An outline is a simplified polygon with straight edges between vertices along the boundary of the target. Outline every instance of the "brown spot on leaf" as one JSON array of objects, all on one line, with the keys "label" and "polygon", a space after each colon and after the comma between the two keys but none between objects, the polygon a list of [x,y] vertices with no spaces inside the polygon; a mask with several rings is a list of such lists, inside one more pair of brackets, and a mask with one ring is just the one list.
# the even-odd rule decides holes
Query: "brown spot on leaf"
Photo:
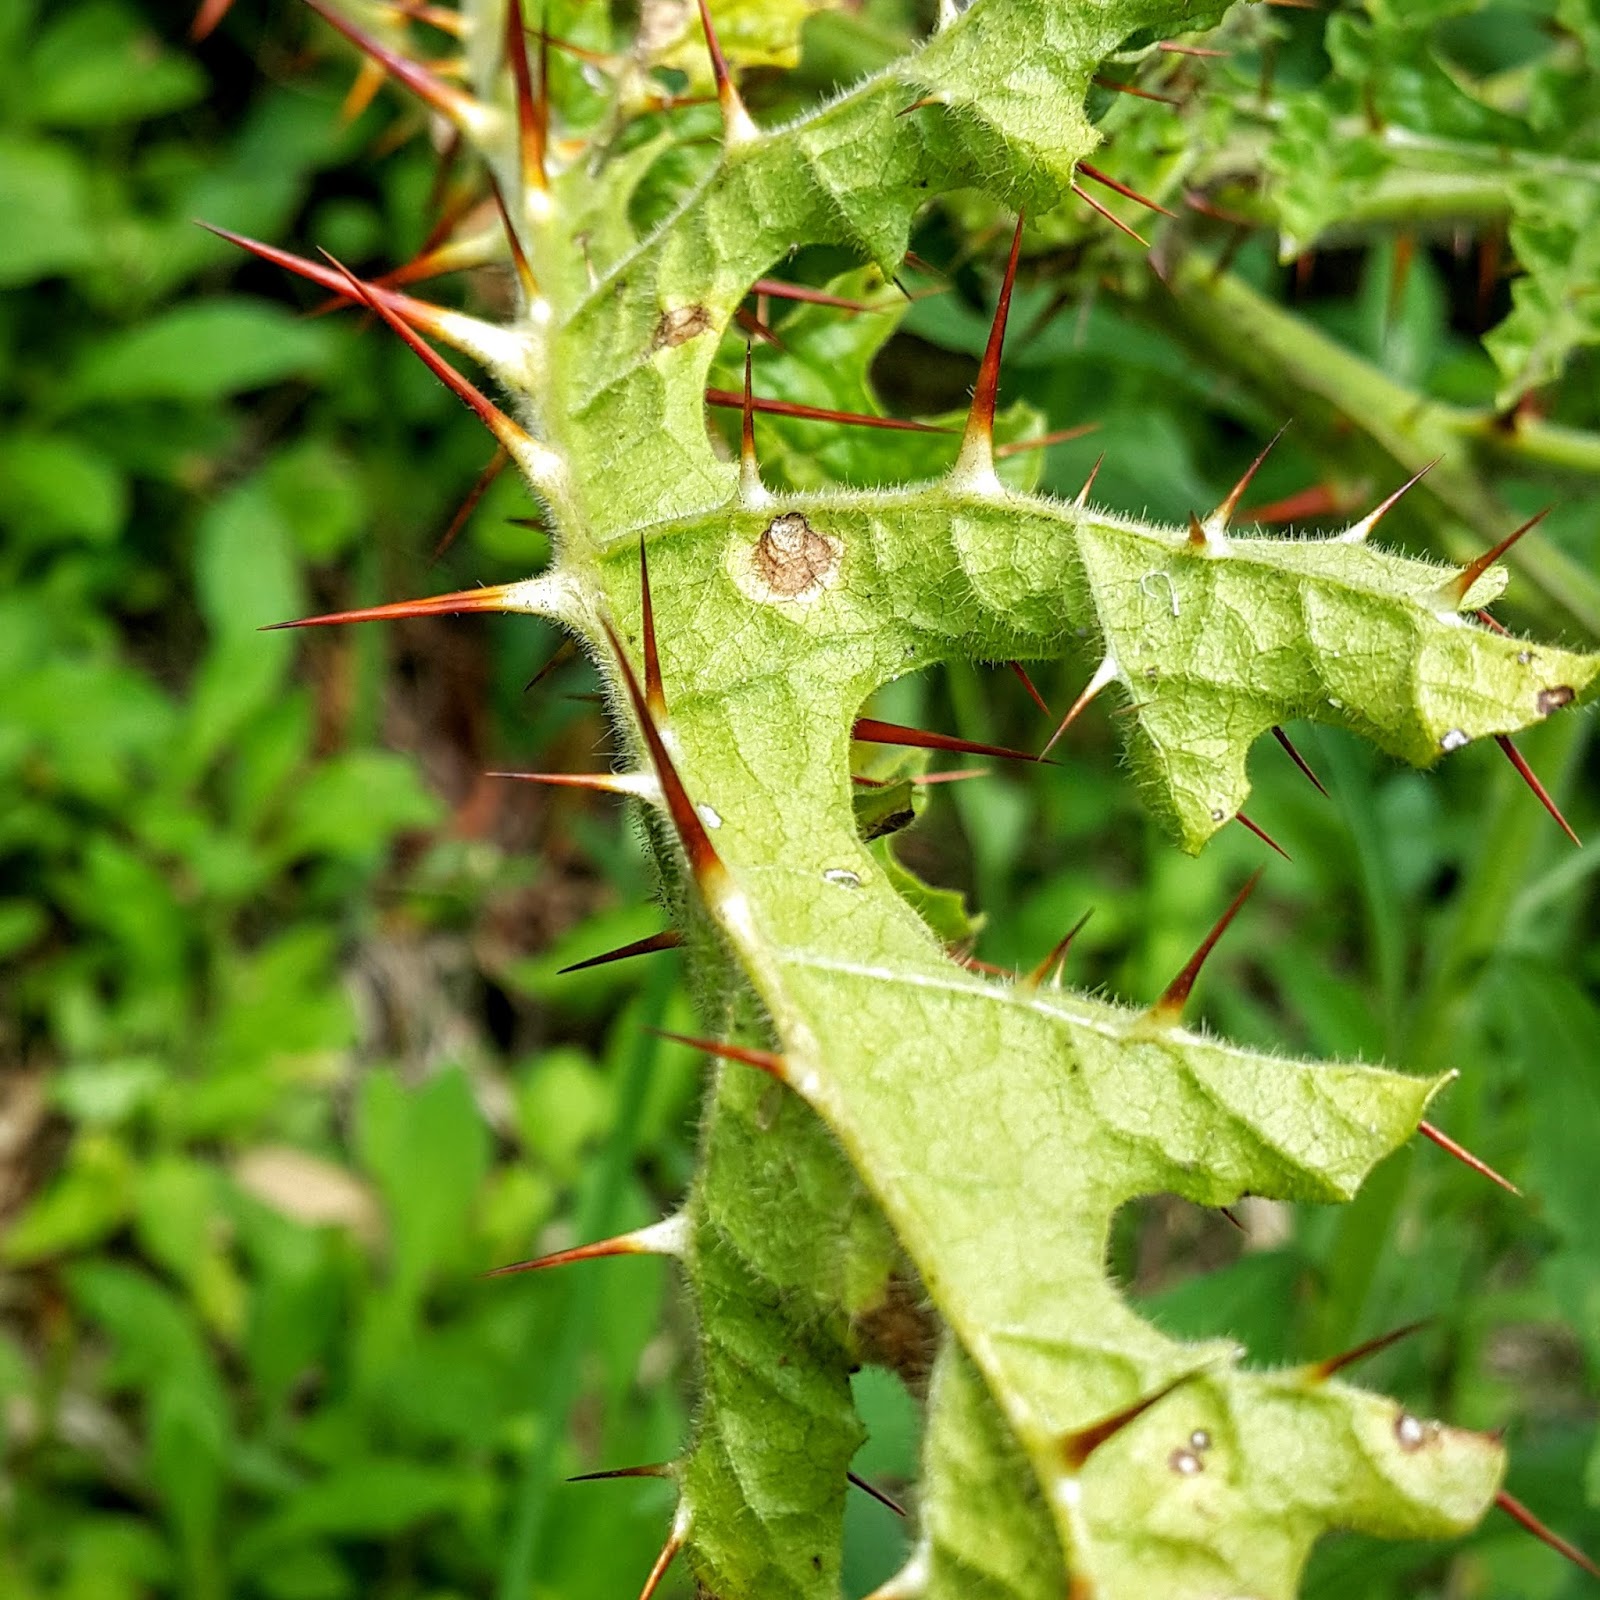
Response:
[{"label": "brown spot on leaf", "polygon": [[712,325],[711,316],[703,306],[695,304],[668,310],[662,313],[652,336],[651,346],[652,350],[681,345],[710,329]]},{"label": "brown spot on leaf", "polygon": [[805,517],[798,513],[787,513],[774,518],[761,535],[754,554],[753,566],[776,596],[791,598],[821,585],[837,568],[839,557],[837,545],[814,531]]},{"label": "brown spot on leaf", "polygon": [[938,1342],[938,1325],[933,1312],[921,1296],[918,1285],[897,1274],[888,1277],[881,1302],[856,1314],[852,1326],[855,1344],[863,1360],[893,1370],[915,1396],[924,1396]]},{"label": "brown spot on leaf", "polygon": [[1548,716],[1551,712],[1564,707],[1571,703],[1575,697],[1575,692],[1570,686],[1558,685],[1540,691],[1536,699],[1537,710],[1541,716]]}]

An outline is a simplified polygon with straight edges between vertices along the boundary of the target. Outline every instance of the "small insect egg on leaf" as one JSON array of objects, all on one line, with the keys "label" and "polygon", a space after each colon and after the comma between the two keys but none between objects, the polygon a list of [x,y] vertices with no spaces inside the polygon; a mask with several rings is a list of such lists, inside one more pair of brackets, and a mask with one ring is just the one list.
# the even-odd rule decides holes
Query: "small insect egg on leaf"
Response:
[{"label": "small insect egg on leaf", "polygon": [[1437,1425],[1431,1425],[1403,1411],[1397,1417],[1394,1425],[1396,1438],[1402,1450],[1413,1453],[1423,1447],[1437,1430]]},{"label": "small insect egg on leaf", "polygon": [[1447,753],[1460,749],[1470,742],[1469,736],[1462,729],[1449,729],[1441,737],[1439,741],[1441,750]]},{"label": "small insect egg on leaf", "polygon": [[1188,1447],[1197,1454],[1202,1454],[1212,1446],[1212,1438],[1208,1431],[1203,1429],[1196,1429],[1191,1434]]},{"label": "small insect egg on leaf", "polygon": [[825,881],[836,886],[853,889],[861,886],[861,877],[850,869],[838,868],[824,870],[822,875]]},{"label": "small insect egg on leaf", "polygon": [[1195,1476],[1204,1470],[1203,1464],[1198,1455],[1188,1448],[1180,1448],[1173,1451],[1168,1459],[1169,1470],[1182,1477]]}]

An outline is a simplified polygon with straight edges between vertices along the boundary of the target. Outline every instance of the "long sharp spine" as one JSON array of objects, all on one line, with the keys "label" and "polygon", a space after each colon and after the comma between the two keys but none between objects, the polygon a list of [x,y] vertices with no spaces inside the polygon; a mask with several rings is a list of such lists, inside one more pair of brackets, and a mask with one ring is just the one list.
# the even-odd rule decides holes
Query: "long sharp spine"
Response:
[{"label": "long sharp spine", "polygon": [[957,461],[952,472],[952,481],[959,487],[997,493],[1000,487],[994,471],[993,429],[1004,340],[1023,235],[1024,217],[1019,213],[991,327],[973,393],[971,405]]},{"label": "long sharp spine", "polygon": [[1518,1198],[1522,1197],[1521,1189],[1482,1160],[1430,1122],[1422,1121],[1417,1124],[1417,1131],[1459,1162]]},{"label": "long sharp spine", "polygon": [[1479,556],[1455,577],[1446,581],[1441,592],[1456,605],[1464,603],[1473,587],[1487,570],[1548,515],[1552,507],[1546,507],[1527,520],[1492,548]]},{"label": "long sharp spine", "polygon": [[687,1243],[688,1223],[680,1213],[643,1228],[608,1239],[573,1247],[493,1269],[483,1274],[484,1278],[496,1278],[543,1270],[575,1263],[618,1256],[645,1255],[682,1256]]},{"label": "long sharp spine", "polygon": [[1581,848],[1582,842],[1561,811],[1542,782],[1533,771],[1507,734],[1496,734],[1495,741],[1524,782],[1560,827],[1574,846]]},{"label": "long sharp spine", "polygon": [[1195,982],[1206,960],[1215,946],[1255,889],[1262,874],[1262,869],[1257,869],[1245,883],[1185,966],[1149,1010],[1151,1017],[1161,1023],[1174,1026],[1180,1019]]},{"label": "long sharp spine", "polygon": [[699,13],[711,62],[718,100],[723,115],[725,147],[730,148],[759,138],[759,130],[751,118],[737,90],[717,36],[707,0],[698,0]]},{"label": "long sharp spine", "polygon": [[1443,457],[1437,457],[1427,463],[1388,496],[1365,517],[1337,536],[1339,542],[1360,543],[1366,540],[1384,516],[1399,502],[1401,498],[1437,465]]},{"label": "long sharp spine", "polygon": [[1600,1566],[1575,1545],[1553,1531],[1531,1512],[1527,1506],[1502,1489],[1496,1494],[1495,1503],[1526,1531],[1590,1576],[1600,1580]]},{"label": "long sharp spine", "polygon": [[853,727],[852,738],[861,742],[988,756],[997,758],[1037,763],[1045,758],[1022,751],[970,741],[958,737],[868,718],[858,718]]}]

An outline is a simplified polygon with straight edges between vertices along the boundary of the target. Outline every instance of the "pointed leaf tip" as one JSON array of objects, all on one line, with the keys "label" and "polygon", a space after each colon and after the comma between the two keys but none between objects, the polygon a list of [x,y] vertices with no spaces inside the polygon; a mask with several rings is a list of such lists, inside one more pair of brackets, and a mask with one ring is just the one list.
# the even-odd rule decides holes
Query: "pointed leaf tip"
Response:
[{"label": "pointed leaf tip", "polygon": [[1258,885],[1264,869],[1258,868],[1247,880],[1184,967],[1150,1009],[1150,1014],[1161,1022],[1175,1022],[1179,1019],[1205,961]]}]

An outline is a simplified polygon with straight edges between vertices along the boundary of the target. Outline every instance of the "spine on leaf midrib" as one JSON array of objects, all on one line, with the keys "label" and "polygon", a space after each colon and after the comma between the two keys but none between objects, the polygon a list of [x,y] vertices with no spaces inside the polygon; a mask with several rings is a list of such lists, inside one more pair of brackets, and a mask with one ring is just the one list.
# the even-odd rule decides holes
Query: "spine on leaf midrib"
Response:
[{"label": "spine on leaf midrib", "polygon": [[[834,1592],[845,1472],[858,1439],[847,1383],[866,1321],[905,1290],[905,1257],[949,1332],[932,1392],[923,1535],[895,1595],[969,1593],[982,1545],[959,1485],[1031,1474],[986,1527],[1016,1560],[981,1579],[1003,1594],[1060,1593],[1063,1561],[1076,1599],[1291,1597],[1313,1539],[1330,1526],[1433,1537],[1469,1528],[1495,1494],[1504,1461],[1496,1441],[1422,1423],[1318,1369],[1251,1374],[1230,1345],[1184,1346],[1133,1316],[1103,1271],[1107,1228],[1127,1199],[1163,1190],[1216,1206],[1245,1193],[1337,1201],[1413,1132],[1443,1080],[1259,1056],[1185,1032],[1172,1003],[1143,1010],[983,980],[955,965],[857,837],[848,776],[849,735],[868,696],[895,676],[942,660],[1040,658],[1092,639],[1091,683],[1122,686],[1138,778],[1190,849],[1238,814],[1252,739],[1295,714],[1347,724],[1418,764],[1483,734],[1505,735],[1572,701],[1595,676],[1596,659],[1500,637],[1468,620],[1501,580],[1438,569],[1360,545],[1373,520],[1328,545],[1229,540],[1228,507],[1176,530],[1007,492],[987,443],[1003,318],[952,480],[878,495],[769,496],[710,447],[701,400],[714,347],[751,282],[797,243],[842,243],[892,267],[915,210],[935,188],[976,181],[1004,201],[1059,199],[1097,137],[1080,105],[1095,65],[1138,27],[1189,28],[1217,11],[1146,1],[1089,8],[980,0],[919,53],[790,129],[762,135],[719,78],[730,141],[702,186],[648,240],[600,265],[593,290],[567,225],[574,207],[624,206],[641,169],[621,163],[615,188],[579,165],[546,181],[542,140],[528,137],[529,74],[515,73],[515,118],[476,116],[529,260],[523,314],[510,341],[448,316],[424,326],[482,358],[526,407],[526,431],[449,376],[550,505],[560,555],[546,579],[433,608],[545,610],[582,632],[604,668],[639,766],[622,785],[663,809],[657,853],[689,920],[715,928],[716,1072],[698,1176],[672,1239],[698,1304],[704,1398],[672,1538],[716,1600]],[[477,66],[499,72],[488,36],[519,38],[516,1],[475,7]],[[346,289],[408,338],[408,309],[350,278]],[[799,540],[809,564],[802,583],[778,581]],[[1284,1461],[1316,1461],[1318,1474],[1285,1476]],[[1210,651],[1231,627],[1249,647]]]}]

